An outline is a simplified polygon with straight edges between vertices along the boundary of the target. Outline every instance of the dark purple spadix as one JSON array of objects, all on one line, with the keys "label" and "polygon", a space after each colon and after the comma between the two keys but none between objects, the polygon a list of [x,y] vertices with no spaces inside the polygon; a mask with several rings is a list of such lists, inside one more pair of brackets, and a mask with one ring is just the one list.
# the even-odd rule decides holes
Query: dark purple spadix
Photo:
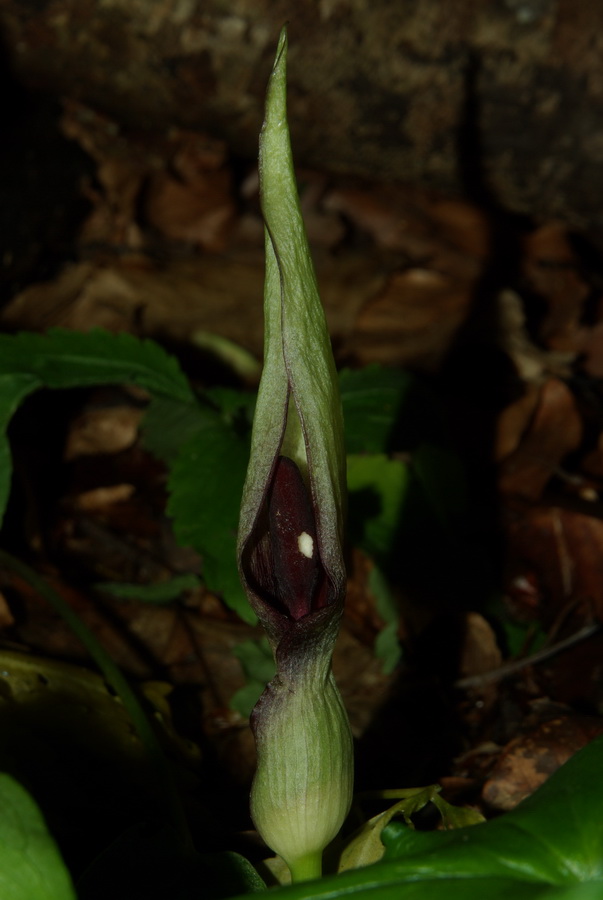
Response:
[{"label": "dark purple spadix", "polygon": [[314,515],[310,497],[297,465],[287,457],[279,455],[268,499],[269,538],[274,569],[275,597],[294,619],[299,619],[324,604],[320,589],[324,584],[324,572],[319,556]]}]

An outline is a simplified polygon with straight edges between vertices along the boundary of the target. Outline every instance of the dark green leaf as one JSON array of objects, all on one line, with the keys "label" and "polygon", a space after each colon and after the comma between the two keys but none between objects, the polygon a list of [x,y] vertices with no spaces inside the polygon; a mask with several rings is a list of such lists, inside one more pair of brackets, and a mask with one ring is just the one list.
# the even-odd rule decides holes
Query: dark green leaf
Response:
[{"label": "dark green leaf", "polygon": [[218,417],[218,413],[213,409],[198,402],[192,403],[176,401],[170,398],[156,396],[152,398],[146,409],[141,428],[142,442],[146,449],[165,462],[171,465],[177,457],[181,448],[207,425],[212,425]]},{"label": "dark green leaf", "polygon": [[[266,886],[256,870],[247,859],[235,852],[228,851],[214,854],[205,854],[199,857],[200,865],[197,874],[194,897],[198,898],[201,894],[213,900],[232,897],[235,891],[243,889],[247,894],[264,891]],[[199,889],[203,884],[203,892]]]},{"label": "dark green leaf", "polygon": [[176,360],[150,339],[141,340],[125,333],[115,335],[99,329],[84,333],[60,329],[51,329],[45,334],[25,332],[15,335],[0,335],[0,375],[24,374],[38,379],[41,385],[51,388],[64,388],[111,383],[127,383],[141,386],[153,393],[187,402],[193,402],[192,391]]},{"label": "dark green leaf", "polygon": [[472,825],[483,822],[484,818],[480,813],[473,809],[466,807],[458,807],[451,804],[442,798],[440,794],[435,794],[431,800],[437,808],[442,817],[442,821],[445,828],[459,828]]},{"label": "dark green leaf", "polygon": [[241,430],[246,432],[251,430],[257,395],[248,391],[242,391],[224,387],[213,387],[204,391],[204,397],[214,404],[215,408],[220,410],[225,420],[233,424],[241,424]]},{"label": "dark green leaf", "polygon": [[603,896],[603,781],[600,774],[603,761],[603,740],[602,736],[579,752],[544,784],[537,792],[511,812],[491,822],[447,832],[417,832],[400,823],[391,823],[383,833],[387,851],[382,862],[336,876],[273,891],[270,896],[278,900],[335,900],[346,898],[357,900],[431,900],[441,897],[451,900],[597,900]]},{"label": "dark green leaf", "polygon": [[414,383],[414,378],[409,373],[395,369],[388,369],[373,365],[361,370],[345,370],[340,373],[340,383],[341,397],[344,415],[346,448],[348,453],[381,453],[401,448],[392,446],[393,439],[397,424],[403,414],[403,409]]},{"label": "dark green leaf", "polygon": [[45,825],[42,815],[31,797],[16,781],[6,774],[0,774],[0,897],[4,900],[75,900],[75,894],[70,877],[57,848]]},{"label": "dark green leaf", "polygon": [[384,829],[394,817],[402,816],[407,825],[412,826],[412,816],[431,802],[435,804],[442,817],[444,827],[451,828],[473,824],[484,819],[479,813],[453,806],[442,800],[439,786],[434,784],[426,787],[376,792],[383,799],[397,799],[395,804],[366,822],[356,832],[345,846],[341,854],[338,871],[343,871],[368,865],[378,861],[383,857],[384,849],[381,836]]},{"label": "dark green leaf", "polygon": [[[241,587],[237,570],[235,546],[240,498],[249,454],[247,410],[254,395],[226,390],[210,392],[193,405],[164,398],[152,398],[143,423],[143,440],[146,447],[170,464],[168,513],[173,517],[175,534],[181,544],[191,546],[203,556],[203,579],[209,588],[222,594],[226,603],[244,619],[253,623],[256,619]],[[207,398],[217,405],[208,405]]]},{"label": "dark green leaf", "polygon": [[248,717],[268,682],[275,676],[275,666],[273,654],[267,639],[262,638],[258,640],[249,640],[241,643],[233,648],[233,653],[240,661],[247,681],[246,685],[234,694],[229,705],[243,716]]},{"label": "dark green leaf", "polygon": [[254,394],[228,389],[214,388],[204,392],[202,396],[194,403],[177,401],[166,397],[153,397],[146,410],[142,425],[142,436],[145,447],[165,462],[172,463],[178,455],[182,446],[206,428],[211,428],[220,423],[232,427],[234,435],[244,435],[251,431],[251,422],[256,398]]},{"label": "dark green leaf", "polygon": [[386,624],[377,636],[375,643],[375,656],[383,661],[383,671],[387,674],[391,674],[399,663],[401,656],[401,648],[398,636],[399,608],[393,596],[386,578],[381,570],[375,565],[369,576],[369,587],[376,600],[377,611]]},{"label": "dark green leaf", "polygon": [[347,473],[349,496],[349,530],[353,542],[360,546],[370,555],[379,560],[392,552],[410,482],[409,468],[403,461],[390,459],[381,453],[370,455],[349,455],[347,462]]},{"label": "dark green leaf", "polygon": [[167,510],[173,518],[176,537],[183,546],[191,546],[201,554],[203,559],[203,579],[210,589],[222,594],[227,604],[245,620],[253,624],[256,620],[240,584],[236,562],[236,536],[239,506],[249,452],[248,441],[238,435],[217,416],[212,423],[206,422],[204,427],[184,444],[172,467],[169,479],[170,497]]}]

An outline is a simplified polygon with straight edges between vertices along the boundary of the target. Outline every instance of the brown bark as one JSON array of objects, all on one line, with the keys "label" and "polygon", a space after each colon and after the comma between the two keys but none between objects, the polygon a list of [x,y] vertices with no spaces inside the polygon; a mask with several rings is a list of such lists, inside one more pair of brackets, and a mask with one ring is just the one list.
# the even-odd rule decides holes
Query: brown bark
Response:
[{"label": "brown bark", "polygon": [[127,123],[147,130],[177,125],[207,131],[227,139],[236,154],[255,156],[266,80],[281,23],[290,20],[290,114],[296,159],[300,164],[406,183],[419,183],[450,191],[479,192],[512,211],[562,219],[603,239],[600,199],[603,194],[603,7],[589,0],[377,0],[300,0],[295,4],[262,0],[113,0],[101,3],[96,0],[0,0],[0,22],[14,72],[28,85],[80,99]]}]

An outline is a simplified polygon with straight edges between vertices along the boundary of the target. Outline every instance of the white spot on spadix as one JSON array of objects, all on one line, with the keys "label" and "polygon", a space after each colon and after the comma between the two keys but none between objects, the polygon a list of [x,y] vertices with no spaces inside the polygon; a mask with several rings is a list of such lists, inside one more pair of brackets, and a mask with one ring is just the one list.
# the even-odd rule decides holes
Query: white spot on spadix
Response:
[{"label": "white spot on spadix", "polygon": [[306,557],[310,559],[313,557],[314,543],[313,538],[306,532],[302,532],[298,537],[298,547],[300,552]]}]

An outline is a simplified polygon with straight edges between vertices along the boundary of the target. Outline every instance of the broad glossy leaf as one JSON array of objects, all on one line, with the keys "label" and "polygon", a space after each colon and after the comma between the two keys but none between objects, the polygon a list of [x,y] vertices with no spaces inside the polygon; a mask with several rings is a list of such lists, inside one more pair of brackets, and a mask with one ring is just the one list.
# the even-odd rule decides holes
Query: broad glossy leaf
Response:
[{"label": "broad glossy leaf", "polygon": [[556,773],[533,795],[511,812],[491,822],[449,832],[416,832],[399,823],[391,823],[385,831],[386,854],[382,862],[318,881],[277,890],[270,895],[277,900],[341,900],[352,897],[356,900],[431,900],[441,897],[451,900],[597,900],[603,896],[603,786],[603,738],[598,738],[577,754]]},{"label": "broad glossy leaf", "polygon": [[603,783],[601,777],[603,758],[603,741],[600,737],[571,759],[534,794],[511,812],[485,825],[444,834],[408,832],[393,824],[386,841],[388,848],[385,858],[411,855],[428,863],[437,855],[438,865],[451,873],[465,871],[480,874],[522,872],[530,878],[560,882],[603,877],[603,818],[600,813],[603,803]]},{"label": "broad glossy leaf", "polygon": [[367,821],[356,833],[342,851],[338,870],[342,871],[367,865],[379,861],[384,855],[384,846],[381,838],[384,830],[394,817],[402,817],[407,826],[412,826],[412,816],[431,802],[435,805],[442,817],[442,825],[448,829],[472,825],[483,821],[481,814],[469,809],[453,806],[441,798],[439,785],[434,784],[421,788],[382,791],[383,799],[398,799],[394,805]]},{"label": "broad glossy leaf", "polygon": [[48,832],[42,816],[34,801],[21,785],[8,775],[1,773],[0,778],[0,897],[4,900],[75,900],[76,895],[68,872],[53,839]]}]

